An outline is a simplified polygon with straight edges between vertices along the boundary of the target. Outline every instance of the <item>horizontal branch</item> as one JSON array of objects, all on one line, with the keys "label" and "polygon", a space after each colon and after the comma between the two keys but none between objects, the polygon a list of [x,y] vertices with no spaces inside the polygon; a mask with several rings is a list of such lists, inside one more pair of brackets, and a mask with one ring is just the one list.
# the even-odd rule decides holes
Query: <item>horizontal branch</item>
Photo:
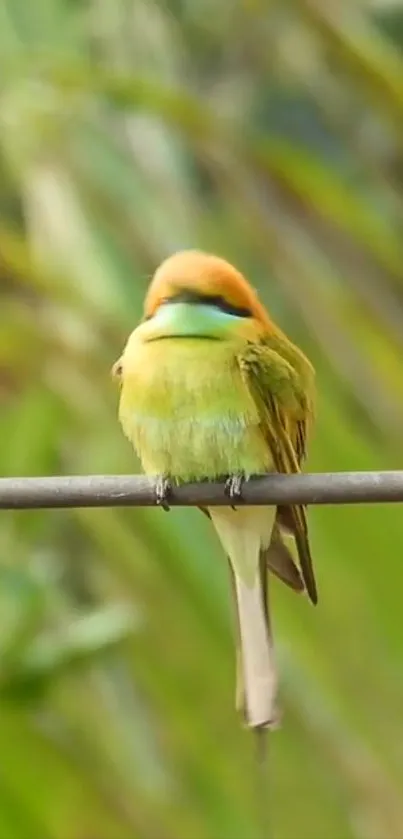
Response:
[{"label": "horizontal branch", "polygon": [[[361,472],[317,473],[287,476],[276,474],[255,478],[244,484],[242,491],[244,503],[252,505],[303,504],[342,504],[388,502],[403,502],[403,471]],[[153,506],[156,502],[154,480],[143,476],[115,475],[23,478],[0,478],[0,508],[8,509],[127,506]],[[174,489],[168,502],[172,506],[201,506],[228,505],[228,500],[223,483],[203,482],[183,485]]]}]

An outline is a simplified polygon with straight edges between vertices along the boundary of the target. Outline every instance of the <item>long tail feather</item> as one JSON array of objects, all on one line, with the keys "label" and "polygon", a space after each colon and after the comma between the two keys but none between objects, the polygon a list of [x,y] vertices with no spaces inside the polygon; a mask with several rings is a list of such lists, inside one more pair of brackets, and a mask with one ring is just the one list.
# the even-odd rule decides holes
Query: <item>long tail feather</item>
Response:
[{"label": "long tail feather", "polygon": [[241,642],[242,665],[245,688],[246,716],[248,724],[254,727],[272,725],[275,721],[275,701],[277,689],[277,675],[271,641],[266,622],[263,601],[263,595],[259,577],[253,587],[249,587],[239,576],[235,575]]},{"label": "long tail feather", "polygon": [[251,727],[272,726],[277,723],[276,705],[277,681],[277,674],[265,596],[265,582],[267,578],[267,568],[261,560],[261,545],[263,540],[267,545],[270,540],[275,511],[270,515],[267,509],[246,507],[235,511],[225,508],[210,510],[211,517],[230,560],[233,572],[237,606],[240,648],[237,659],[242,669],[242,687],[238,673],[237,699],[245,704],[246,721]]}]

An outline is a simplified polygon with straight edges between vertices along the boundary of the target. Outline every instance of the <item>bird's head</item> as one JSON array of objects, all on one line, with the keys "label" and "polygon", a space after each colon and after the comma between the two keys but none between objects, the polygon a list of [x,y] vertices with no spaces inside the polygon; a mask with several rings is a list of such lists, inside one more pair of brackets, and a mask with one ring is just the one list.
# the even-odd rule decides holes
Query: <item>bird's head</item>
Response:
[{"label": "bird's head", "polygon": [[267,313],[254,291],[241,273],[223,259],[203,252],[190,250],[176,253],[159,266],[150,285],[145,302],[143,323],[140,327],[142,340],[149,341],[172,337],[186,337],[222,340],[234,336],[256,339],[260,333],[270,329],[271,322]]}]

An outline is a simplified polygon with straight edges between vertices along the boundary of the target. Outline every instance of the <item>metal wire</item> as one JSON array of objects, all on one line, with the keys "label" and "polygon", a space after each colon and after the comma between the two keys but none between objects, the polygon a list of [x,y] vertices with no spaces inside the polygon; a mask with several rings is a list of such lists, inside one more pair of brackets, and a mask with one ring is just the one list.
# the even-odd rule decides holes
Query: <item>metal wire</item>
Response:
[{"label": "metal wire", "polygon": [[[244,484],[242,490],[243,503],[253,505],[302,504],[341,504],[403,502],[403,471],[386,471],[382,472],[359,472],[315,473],[290,476],[275,474],[254,478]],[[152,479],[142,476],[120,475],[91,475],[87,476],[0,478],[0,509],[130,506],[151,506],[156,504],[155,483]],[[202,506],[229,505],[224,483],[211,483],[206,481],[173,488],[169,501],[170,506]]]}]

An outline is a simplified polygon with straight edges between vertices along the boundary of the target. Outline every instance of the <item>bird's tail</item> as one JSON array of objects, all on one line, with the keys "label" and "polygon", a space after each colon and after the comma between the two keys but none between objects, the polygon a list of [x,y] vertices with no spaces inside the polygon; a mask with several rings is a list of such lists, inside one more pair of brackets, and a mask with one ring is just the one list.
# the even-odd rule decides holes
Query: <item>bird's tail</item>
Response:
[{"label": "bird's tail", "polygon": [[276,701],[277,685],[277,675],[270,624],[267,595],[267,566],[262,554],[262,548],[269,543],[274,520],[275,510],[257,507],[251,508],[244,507],[236,510],[218,507],[210,510],[210,514],[224,548],[229,556],[233,573],[237,608],[239,633],[237,703],[241,702],[244,708],[247,723],[252,727],[272,726],[277,723]]}]

